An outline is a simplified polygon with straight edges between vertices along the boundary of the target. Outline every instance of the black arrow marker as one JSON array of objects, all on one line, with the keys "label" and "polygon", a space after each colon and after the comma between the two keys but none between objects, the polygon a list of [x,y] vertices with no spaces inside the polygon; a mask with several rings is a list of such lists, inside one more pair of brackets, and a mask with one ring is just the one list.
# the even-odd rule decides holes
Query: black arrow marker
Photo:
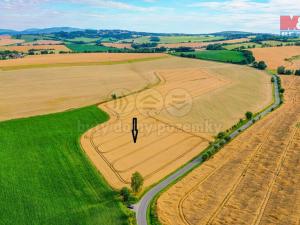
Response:
[{"label": "black arrow marker", "polygon": [[138,133],[137,122],[137,118],[133,118],[132,123],[132,134],[134,143],[138,142],[137,141]]}]

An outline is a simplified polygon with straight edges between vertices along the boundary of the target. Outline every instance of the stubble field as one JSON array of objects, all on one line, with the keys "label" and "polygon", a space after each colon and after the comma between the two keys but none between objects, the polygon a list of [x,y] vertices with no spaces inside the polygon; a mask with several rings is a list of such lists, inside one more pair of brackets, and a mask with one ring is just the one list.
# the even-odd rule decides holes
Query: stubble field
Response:
[{"label": "stubble field", "polygon": [[44,45],[31,45],[13,46],[4,46],[0,47],[0,50],[4,50],[15,51],[27,53],[28,51],[33,49],[34,50],[46,50],[63,51],[67,52],[71,51],[64,45],[48,45],[42,44]]},{"label": "stubble field", "polygon": [[73,66],[77,66],[102,65],[118,63],[128,63],[138,61],[157,59],[168,56],[164,54],[152,54],[134,53],[130,54],[122,53],[93,53],[79,54],[64,54],[56,55],[52,54],[48,55],[38,55],[28,56],[24,58],[19,59],[5,60],[0,61],[0,70],[12,70],[42,67],[56,67],[63,66],[61,67]]},{"label": "stubble field", "polygon": [[24,40],[16,39],[11,39],[13,38],[9,35],[0,35],[0,46],[4,46],[8,45],[19,44],[24,42]]},{"label": "stubble field", "polygon": [[268,68],[273,70],[278,68],[280,66],[284,66],[288,69],[299,69],[300,67],[300,62],[299,58],[300,54],[300,46],[285,46],[281,47],[259,48],[251,49],[252,53],[253,52],[254,56],[258,62],[259,61],[262,60],[266,62]]},{"label": "stubble field", "polygon": [[[258,111],[270,103],[272,99],[272,94],[270,77],[264,73],[240,66],[173,57],[160,64],[157,60],[154,67],[150,70],[160,81],[159,85],[127,97],[99,105],[99,107],[108,112],[111,118],[109,123],[95,127],[81,137],[81,143],[90,158],[112,187],[119,188],[129,185],[131,175],[136,171],[140,172],[145,179],[145,187],[158,181],[197,155],[204,149],[215,134],[230,127],[240,119],[247,110]],[[133,143],[131,135],[131,125],[133,116],[138,118],[140,131],[137,144]],[[149,69],[149,65],[145,66],[140,64],[144,70]],[[170,100],[170,94],[176,99]]]},{"label": "stubble field", "polygon": [[221,44],[225,43],[230,44],[246,42],[247,42],[251,39],[245,38],[239,38],[241,39],[236,39],[220,41],[208,42],[195,42],[179,43],[159,44],[158,47],[176,48],[183,47],[189,47],[197,49],[203,48],[209,45],[210,44]]},{"label": "stubble field", "polygon": [[204,224],[224,224],[256,225],[260,224],[287,225],[299,225],[300,207],[299,203],[300,193],[300,170],[299,166],[300,154],[300,131],[299,127],[300,115],[299,99],[300,95],[300,77],[283,78],[283,85],[286,89],[286,103],[278,110],[257,123],[234,140],[211,159],[196,169],[164,193],[158,200],[157,210],[161,222],[165,225],[170,224],[174,225],[179,224],[197,225]]}]

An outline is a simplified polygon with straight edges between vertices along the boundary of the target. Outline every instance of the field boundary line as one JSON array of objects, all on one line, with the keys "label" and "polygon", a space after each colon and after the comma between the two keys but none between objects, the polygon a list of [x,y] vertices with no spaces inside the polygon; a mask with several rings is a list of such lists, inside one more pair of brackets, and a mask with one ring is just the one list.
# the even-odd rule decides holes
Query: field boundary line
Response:
[{"label": "field boundary line", "polygon": [[[209,225],[211,224],[218,214],[226,204],[229,200],[236,189],[240,183],[244,178],[244,176],[248,170],[252,162],[256,161],[255,160],[256,155],[261,152],[262,148],[266,143],[268,141],[272,131],[272,128],[277,124],[281,123],[281,121],[285,118],[281,118],[279,121],[275,121],[272,125],[272,126],[268,131],[263,140],[263,142],[258,145],[255,151],[251,154],[249,162],[246,165],[246,166],[241,173],[237,180],[237,182],[235,182],[230,190],[226,195],[224,199],[221,203],[213,213],[209,219],[207,223]],[[283,116],[281,115],[280,115],[281,117]]]},{"label": "field boundary line", "polygon": [[274,185],[275,184],[281,170],[282,166],[285,161],[288,150],[290,147],[291,143],[292,143],[298,128],[296,126],[293,130],[292,134],[290,136],[287,146],[286,146],[284,151],[281,155],[279,162],[276,168],[276,170],[269,185],[266,195],[264,197],[263,201],[261,205],[258,209],[258,214],[257,212],[256,217],[252,223],[252,225],[256,225],[260,224],[261,220],[267,204],[272,192]]}]

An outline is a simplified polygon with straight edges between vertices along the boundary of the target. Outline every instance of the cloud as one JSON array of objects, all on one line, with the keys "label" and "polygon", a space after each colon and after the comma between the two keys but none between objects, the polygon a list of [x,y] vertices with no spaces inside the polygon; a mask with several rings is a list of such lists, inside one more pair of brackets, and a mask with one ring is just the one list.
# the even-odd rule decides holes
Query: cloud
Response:
[{"label": "cloud", "polygon": [[71,2],[75,3],[86,4],[95,7],[104,8],[117,9],[121,10],[140,11],[151,11],[155,10],[154,8],[150,7],[143,7],[137,6],[130,4],[118,1],[102,0],[68,0]]},{"label": "cloud", "polygon": [[[258,32],[269,32],[278,33],[279,29],[279,16],[283,14],[299,14],[300,8],[299,0],[289,0],[288,4],[280,0],[270,0],[267,2],[260,2],[252,0],[233,0],[221,1],[217,0],[207,1],[195,0],[195,3],[188,5],[178,1],[176,4],[167,4],[157,0],[141,0],[138,5],[133,4],[132,1],[118,0],[4,0],[0,1],[0,19],[2,27],[14,28],[19,29],[31,27],[70,26],[77,26],[83,28],[124,29],[141,31],[166,32],[205,33],[226,30],[238,30]],[[165,8],[161,6],[168,5],[173,7]]]},{"label": "cloud", "polygon": [[278,15],[286,13],[290,14],[293,13],[299,13],[300,7],[299,0],[289,0],[288,3],[286,1],[278,0],[270,0],[266,2],[260,2],[248,0],[231,0],[227,1],[207,1],[195,3],[188,5],[191,7],[203,7],[208,9],[226,12],[243,12],[268,13],[273,13]]}]

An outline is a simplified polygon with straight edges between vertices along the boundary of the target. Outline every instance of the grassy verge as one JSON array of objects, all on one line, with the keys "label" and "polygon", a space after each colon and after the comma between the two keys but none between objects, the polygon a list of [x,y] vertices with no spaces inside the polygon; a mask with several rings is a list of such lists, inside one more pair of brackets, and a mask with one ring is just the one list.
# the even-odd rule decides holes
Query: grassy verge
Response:
[{"label": "grassy verge", "polygon": [[[225,138],[223,139],[217,139],[212,143],[197,156],[182,166],[172,173],[173,174],[185,166],[189,163],[197,158],[202,158],[202,162],[198,165],[193,168],[182,176],[177,179],[170,184],[164,189],[160,192],[151,200],[150,207],[148,207],[147,212],[147,220],[148,224],[153,225],[161,225],[157,213],[157,202],[158,198],[172,186],[176,183],[180,181],[182,179],[188,174],[198,167],[204,162],[208,160],[215,154],[221,150],[225,145],[232,141],[231,139],[226,139],[230,134],[238,130],[250,120],[245,119],[241,121],[240,121],[225,133]],[[273,97],[273,102],[260,111],[254,114],[254,117],[268,108],[275,103],[275,85],[273,85],[273,89],[272,93]],[[280,90],[281,86],[281,82],[280,77],[277,76],[278,80],[278,87]],[[283,95],[279,96],[282,100],[283,96]],[[161,180],[161,181],[165,179],[165,178]]]},{"label": "grassy verge", "polygon": [[86,130],[108,120],[108,115],[94,106],[50,115],[0,122],[0,141],[1,145],[0,152],[0,205],[1,213],[0,224],[12,225],[17,224],[54,224],[58,225],[73,224],[103,224],[107,225],[128,224],[129,215],[118,199],[116,191],[112,190],[90,162],[80,147],[79,138]]},{"label": "grassy verge", "polygon": [[206,60],[214,61],[231,63],[238,64],[242,64],[246,59],[243,54],[243,53],[238,51],[222,50],[204,50],[206,51],[191,52],[173,53],[178,56],[195,58],[199,59]]},{"label": "grassy verge", "polygon": [[45,64],[36,64],[26,65],[8,66],[4,66],[0,67],[1,70],[5,71],[18,70],[25,69],[44,68],[61,67],[80,66],[91,66],[108,65],[112,65],[123,64],[132,63],[149,61],[163,59],[168,57],[167,55],[165,56],[158,57],[140,58],[128,60],[118,61],[97,62],[89,62],[69,63],[65,63]]},{"label": "grassy verge", "polygon": [[68,48],[74,52],[80,53],[89,52],[105,52],[117,50],[118,49],[110,47],[94,45],[84,44],[66,44],[67,48]]}]

